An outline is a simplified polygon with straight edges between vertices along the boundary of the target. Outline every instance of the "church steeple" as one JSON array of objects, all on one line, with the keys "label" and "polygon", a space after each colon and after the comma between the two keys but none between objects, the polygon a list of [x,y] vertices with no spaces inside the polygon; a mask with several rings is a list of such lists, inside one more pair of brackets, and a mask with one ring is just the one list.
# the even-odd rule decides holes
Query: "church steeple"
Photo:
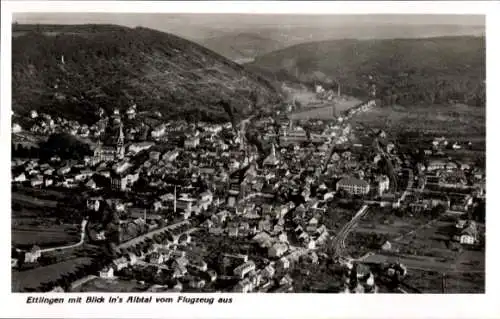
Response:
[{"label": "church steeple", "polygon": [[123,145],[124,141],[123,125],[124,124],[120,123],[119,130],[118,143],[117,141],[118,145]]},{"label": "church steeple", "polygon": [[118,137],[116,146],[117,150],[116,149],[117,156],[119,159],[123,159],[124,157],[125,152],[124,145],[124,140],[123,125],[124,124],[120,123],[119,131],[119,135]]}]

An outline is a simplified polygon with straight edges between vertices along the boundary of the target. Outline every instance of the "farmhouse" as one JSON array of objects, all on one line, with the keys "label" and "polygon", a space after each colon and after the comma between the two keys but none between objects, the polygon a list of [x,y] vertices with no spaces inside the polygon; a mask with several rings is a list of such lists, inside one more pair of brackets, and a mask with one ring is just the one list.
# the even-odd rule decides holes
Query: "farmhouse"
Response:
[{"label": "farmhouse", "polygon": [[461,231],[460,238],[460,243],[463,244],[468,245],[472,245],[476,243],[478,238],[477,228],[475,224],[476,223],[469,223],[469,225]]},{"label": "farmhouse", "polygon": [[99,271],[99,275],[102,279],[103,278],[109,279],[114,277],[114,273],[113,268],[109,267],[106,267]]},{"label": "farmhouse", "polygon": [[41,251],[39,247],[35,245],[36,246],[33,246],[31,250],[25,253],[25,262],[28,263],[33,263],[37,261],[41,256]]}]

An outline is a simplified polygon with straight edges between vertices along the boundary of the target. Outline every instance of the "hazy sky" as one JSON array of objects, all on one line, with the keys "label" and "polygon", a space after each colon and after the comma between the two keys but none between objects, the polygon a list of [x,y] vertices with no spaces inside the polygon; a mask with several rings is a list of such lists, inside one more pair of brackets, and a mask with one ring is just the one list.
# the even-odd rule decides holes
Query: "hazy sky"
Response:
[{"label": "hazy sky", "polygon": [[238,29],[247,29],[284,26],[291,27],[337,27],[343,25],[353,26],[358,25],[362,26],[373,25],[434,25],[485,26],[485,17],[480,15],[377,15],[373,14],[367,15],[288,15],[262,14],[258,15],[246,14],[157,14],[145,13],[141,14],[105,13],[15,13],[12,19],[20,23],[61,24],[75,24],[96,23],[117,24],[131,27],[140,26],[147,27],[169,32],[173,32],[190,36],[196,36],[196,30],[211,29],[221,30]]}]

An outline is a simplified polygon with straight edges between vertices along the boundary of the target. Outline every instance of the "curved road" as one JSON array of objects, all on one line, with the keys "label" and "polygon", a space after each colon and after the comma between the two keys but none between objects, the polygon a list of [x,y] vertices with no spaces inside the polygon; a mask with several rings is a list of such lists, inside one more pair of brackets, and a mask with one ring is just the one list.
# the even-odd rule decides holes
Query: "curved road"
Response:
[{"label": "curved road", "polygon": [[77,247],[83,244],[84,242],[85,236],[85,232],[87,221],[88,220],[84,219],[81,224],[80,242],[79,240],[79,242],[75,244],[62,246],[44,249],[43,249],[39,252],[44,253],[59,250],[63,250]]},{"label": "curved road", "polygon": [[345,241],[347,237],[361,217],[366,213],[368,209],[368,205],[363,205],[361,208],[354,216],[349,222],[347,222],[337,235],[334,240],[334,246],[335,255],[332,257],[343,257],[343,252],[345,249]]}]

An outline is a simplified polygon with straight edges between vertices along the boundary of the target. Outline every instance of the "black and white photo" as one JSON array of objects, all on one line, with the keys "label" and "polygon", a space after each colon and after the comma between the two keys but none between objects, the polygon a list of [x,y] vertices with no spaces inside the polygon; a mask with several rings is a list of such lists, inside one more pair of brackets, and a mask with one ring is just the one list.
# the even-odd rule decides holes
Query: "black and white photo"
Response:
[{"label": "black and white photo", "polygon": [[323,15],[68,13],[15,13],[12,25],[12,148],[11,170],[12,292],[161,292],[320,293],[485,293],[485,219],[486,97],[485,16],[476,15]]},{"label": "black and white photo", "polygon": [[308,1],[2,1],[0,142],[4,156],[0,157],[3,205],[3,251],[10,251],[10,269],[5,259],[2,277],[2,316],[14,317],[271,318],[393,318],[498,317],[495,298],[498,280],[495,245],[497,159],[496,144],[498,91],[498,2]]}]

